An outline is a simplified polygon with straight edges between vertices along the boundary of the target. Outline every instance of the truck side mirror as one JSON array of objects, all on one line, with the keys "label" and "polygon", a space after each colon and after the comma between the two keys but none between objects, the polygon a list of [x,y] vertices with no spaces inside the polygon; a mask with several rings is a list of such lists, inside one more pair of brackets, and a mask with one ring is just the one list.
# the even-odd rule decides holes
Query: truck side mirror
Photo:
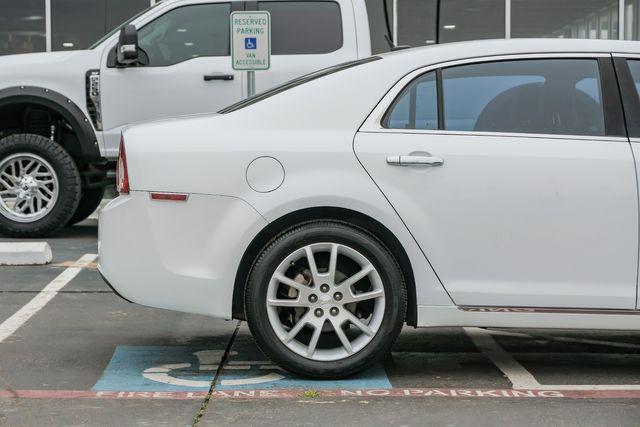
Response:
[{"label": "truck side mirror", "polygon": [[119,36],[119,41],[117,47],[117,62],[121,65],[129,65],[136,62],[139,56],[138,37],[137,31],[134,25],[128,24],[121,28]]}]

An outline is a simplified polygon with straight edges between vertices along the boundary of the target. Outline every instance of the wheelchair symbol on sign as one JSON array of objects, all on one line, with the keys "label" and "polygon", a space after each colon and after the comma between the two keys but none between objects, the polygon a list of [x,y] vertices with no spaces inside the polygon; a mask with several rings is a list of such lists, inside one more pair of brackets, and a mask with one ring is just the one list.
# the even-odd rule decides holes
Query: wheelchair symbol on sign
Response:
[{"label": "wheelchair symbol on sign", "polygon": [[[229,361],[222,370],[253,371],[251,370],[272,371],[263,375],[259,375],[234,379],[222,379],[220,383],[223,386],[238,386],[260,384],[282,380],[285,376],[273,371],[282,371],[282,369],[273,364],[269,361]],[[192,363],[175,363],[173,364],[164,364],[145,369],[142,375],[149,380],[170,385],[177,386],[200,388],[205,388],[210,386],[211,380],[201,380],[182,378],[179,377],[180,372],[192,367]],[[204,350],[193,353],[199,360],[198,372],[213,372],[217,371],[224,352],[220,350]],[[238,352],[232,351],[229,356],[235,356]]]},{"label": "wheelchair symbol on sign", "polygon": [[248,50],[255,50],[257,47],[257,39],[255,38],[245,38],[245,49]]}]

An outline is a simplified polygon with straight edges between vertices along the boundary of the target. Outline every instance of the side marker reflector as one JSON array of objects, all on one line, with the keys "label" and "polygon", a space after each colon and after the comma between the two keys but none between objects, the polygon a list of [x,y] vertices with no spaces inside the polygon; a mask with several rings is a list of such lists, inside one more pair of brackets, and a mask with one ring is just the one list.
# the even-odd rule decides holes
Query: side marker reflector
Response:
[{"label": "side marker reflector", "polygon": [[152,200],[157,200],[162,201],[160,200],[169,201],[187,201],[188,197],[188,194],[172,193],[163,193],[151,192],[150,196]]}]

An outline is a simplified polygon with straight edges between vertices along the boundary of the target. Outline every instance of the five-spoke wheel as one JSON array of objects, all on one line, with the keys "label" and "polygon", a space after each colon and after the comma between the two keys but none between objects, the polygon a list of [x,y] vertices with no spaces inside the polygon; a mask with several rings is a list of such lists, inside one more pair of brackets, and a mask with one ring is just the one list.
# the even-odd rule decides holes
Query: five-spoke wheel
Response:
[{"label": "five-spoke wheel", "polygon": [[365,231],[339,222],[322,221],[308,223],[284,232],[263,251],[256,262],[247,285],[245,306],[249,325],[258,344],[266,354],[282,366],[298,374],[322,378],[347,376],[366,368],[384,356],[397,336],[403,323],[406,309],[406,294],[402,274],[393,256],[379,240]]}]

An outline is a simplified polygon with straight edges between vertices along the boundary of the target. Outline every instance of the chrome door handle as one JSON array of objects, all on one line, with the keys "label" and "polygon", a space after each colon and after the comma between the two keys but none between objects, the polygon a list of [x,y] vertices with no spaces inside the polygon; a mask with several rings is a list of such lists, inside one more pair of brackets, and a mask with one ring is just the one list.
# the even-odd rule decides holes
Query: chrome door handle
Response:
[{"label": "chrome door handle", "polygon": [[442,158],[430,156],[423,156],[401,155],[397,155],[393,156],[389,156],[386,160],[389,165],[396,166],[439,166],[443,165],[444,161]]}]

